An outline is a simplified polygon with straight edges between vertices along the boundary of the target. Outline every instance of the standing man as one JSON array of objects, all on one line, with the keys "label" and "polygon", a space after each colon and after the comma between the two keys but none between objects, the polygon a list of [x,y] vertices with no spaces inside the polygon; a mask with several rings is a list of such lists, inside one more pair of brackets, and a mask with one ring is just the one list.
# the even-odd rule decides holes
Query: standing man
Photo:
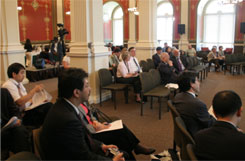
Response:
[{"label": "standing man", "polygon": [[191,44],[189,44],[188,47],[187,51],[186,49],[187,56],[192,57],[196,56],[196,50],[193,48]]},{"label": "standing man", "polygon": [[157,53],[152,56],[153,61],[155,66],[155,68],[157,68],[161,61],[161,57],[162,49],[161,47],[157,47],[156,50]]},{"label": "standing man", "polygon": [[[44,156],[46,160],[110,160],[110,158],[105,157],[105,152],[110,148],[118,148],[114,145],[106,145],[101,142],[94,140],[84,124],[82,120],[83,116],[79,109],[80,104],[87,100],[88,100],[91,90],[88,81],[88,74],[83,70],[74,68],[70,68],[64,71],[58,80],[58,99],[53,107],[49,112],[45,120],[40,136],[40,141]],[[125,159],[122,157],[123,153],[119,153],[112,159],[115,161],[122,161]]]},{"label": "standing man", "polygon": [[136,56],[136,51],[135,47],[130,47],[128,50],[129,53],[131,57],[130,56],[130,61],[129,61],[131,68],[130,70],[133,72],[137,73],[141,73],[142,71],[142,70],[139,64],[138,59],[134,56]]},{"label": "standing man", "polygon": [[31,106],[32,102],[32,98],[34,94],[43,90],[43,84],[37,85],[29,92],[28,93],[22,83],[23,80],[25,76],[25,69],[23,65],[19,63],[13,63],[8,67],[8,71],[7,71],[9,79],[3,84],[2,88],[7,88],[13,98],[15,103],[16,103],[19,108],[20,111],[25,113],[24,117],[23,118],[23,124],[26,125],[40,126],[43,122],[46,115],[49,109],[52,105],[52,103],[46,103],[39,106],[31,110],[25,111],[25,108]]},{"label": "standing man", "polygon": [[174,68],[176,69],[176,73],[178,74],[182,72],[187,68],[188,64],[185,56],[184,55],[180,55],[180,54],[179,50],[175,48],[174,50],[173,48],[173,56],[170,57],[172,58],[170,58],[173,63]]},{"label": "standing man", "polygon": [[214,119],[208,112],[206,105],[200,100],[196,97],[200,90],[200,84],[197,77],[196,78],[196,73],[190,72],[184,72],[179,76],[178,83],[180,91],[175,97],[173,101],[173,103],[175,106],[181,117],[185,123],[187,129],[193,137],[199,130],[212,126],[215,121],[215,117]]},{"label": "standing man", "polygon": [[238,94],[232,91],[221,91],[216,94],[213,99],[213,109],[214,113],[217,118],[217,120],[212,127],[200,131],[195,135],[195,139],[196,145],[194,149],[196,155],[198,159],[203,160],[245,160],[244,145],[245,147],[245,134],[238,127],[240,121],[242,116],[242,103],[241,99]]}]

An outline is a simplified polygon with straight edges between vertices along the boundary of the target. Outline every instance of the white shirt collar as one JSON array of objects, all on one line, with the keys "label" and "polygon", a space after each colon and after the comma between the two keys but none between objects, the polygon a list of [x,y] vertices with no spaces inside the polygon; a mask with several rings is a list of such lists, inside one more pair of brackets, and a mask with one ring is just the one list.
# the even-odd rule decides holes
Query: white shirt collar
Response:
[{"label": "white shirt collar", "polygon": [[64,100],[70,104],[75,110],[78,115],[79,115],[79,112],[78,107],[77,107],[67,99],[65,97]]},{"label": "white shirt collar", "polygon": [[226,122],[232,125],[236,128],[237,128],[237,126],[231,122],[230,121],[220,120],[219,119],[216,121],[221,121]]},{"label": "white shirt collar", "polygon": [[195,93],[188,91],[186,92],[192,95],[193,95],[194,98],[196,98],[196,97]]},{"label": "white shirt collar", "polygon": [[15,80],[12,78],[8,79],[17,86],[21,84],[19,83]]}]

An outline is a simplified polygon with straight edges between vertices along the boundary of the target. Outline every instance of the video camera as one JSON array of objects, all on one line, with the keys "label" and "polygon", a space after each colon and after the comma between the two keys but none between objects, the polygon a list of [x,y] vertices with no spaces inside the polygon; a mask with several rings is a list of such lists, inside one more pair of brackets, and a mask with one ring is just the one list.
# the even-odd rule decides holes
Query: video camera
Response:
[{"label": "video camera", "polygon": [[60,23],[56,25],[59,27],[58,34],[59,35],[62,40],[64,36],[65,35],[70,33],[65,29],[63,24]]}]

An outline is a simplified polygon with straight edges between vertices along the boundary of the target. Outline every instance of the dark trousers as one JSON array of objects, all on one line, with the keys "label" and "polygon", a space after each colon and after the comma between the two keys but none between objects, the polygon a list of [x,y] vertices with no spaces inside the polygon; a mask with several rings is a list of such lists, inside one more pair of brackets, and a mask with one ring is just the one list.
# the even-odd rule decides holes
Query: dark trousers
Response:
[{"label": "dark trousers", "polygon": [[29,140],[29,134],[27,130],[23,125],[11,128],[1,133],[1,149],[4,150],[12,151],[13,153],[17,153],[23,151],[30,151],[31,149],[30,143]]},{"label": "dark trousers", "polygon": [[139,76],[136,77],[124,78],[123,77],[117,78],[117,82],[119,83],[126,84],[132,84],[134,89],[134,93],[140,93],[141,89],[141,84]]},{"label": "dark trousers", "polygon": [[23,125],[28,126],[34,126],[38,128],[39,127],[42,125],[49,110],[53,105],[51,102],[47,102],[47,103],[41,105],[31,110],[25,111],[24,117],[23,117],[22,121]]},{"label": "dark trousers", "polygon": [[135,146],[139,144],[139,140],[137,138],[126,126],[127,125],[123,125],[123,129],[110,131],[106,132],[105,132],[94,134],[93,135],[94,138],[101,141],[106,144],[113,144],[118,146],[118,148],[122,150],[127,152],[129,154],[130,160],[135,160],[133,153],[132,155],[132,151],[135,147]]}]

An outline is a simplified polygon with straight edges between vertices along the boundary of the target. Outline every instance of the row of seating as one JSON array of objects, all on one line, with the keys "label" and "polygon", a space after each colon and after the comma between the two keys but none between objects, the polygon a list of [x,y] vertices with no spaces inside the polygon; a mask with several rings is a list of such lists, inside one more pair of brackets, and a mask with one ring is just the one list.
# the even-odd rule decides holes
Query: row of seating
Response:
[{"label": "row of seating", "polygon": [[[228,68],[231,74],[232,73],[234,76],[236,70],[237,74],[240,74],[241,68],[244,74],[245,72],[245,55],[241,54],[234,54],[232,55],[226,55],[225,62],[227,70]],[[224,74],[226,74],[226,70],[224,70]]]},{"label": "row of seating", "polygon": [[149,72],[151,68],[152,69],[155,69],[155,66],[153,60],[149,58],[150,59],[145,60],[147,61],[143,60],[142,60],[139,62],[140,66],[141,67],[143,72]]}]

